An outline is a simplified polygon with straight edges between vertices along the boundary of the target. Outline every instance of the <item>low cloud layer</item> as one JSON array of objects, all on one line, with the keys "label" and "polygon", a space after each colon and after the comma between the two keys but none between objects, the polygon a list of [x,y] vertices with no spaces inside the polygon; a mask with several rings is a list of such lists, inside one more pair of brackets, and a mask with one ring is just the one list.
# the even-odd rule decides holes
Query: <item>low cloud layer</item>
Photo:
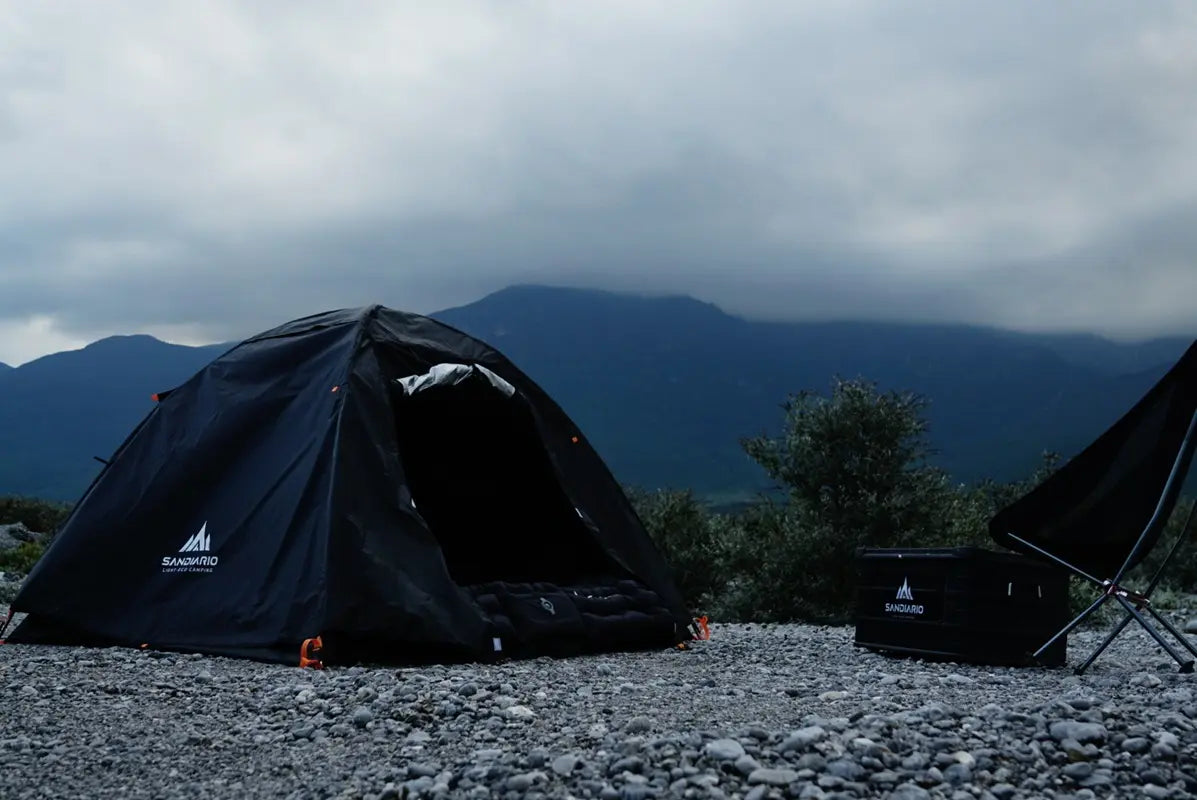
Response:
[{"label": "low cloud layer", "polygon": [[1197,331],[1197,103],[1197,9],[1184,2],[998,3],[962,6],[858,0],[836,3],[466,2],[337,4],[207,2],[24,4],[0,23],[0,253],[0,361],[14,363],[116,332],[149,332],[180,341],[227,341],[321,309],[378,302],[423,313],[470,300],[512,283],[530,281],[695,295],[739,314],[776,318],[870,318],[962,321],[1038,330],[1087,330],[1123,338]]}]

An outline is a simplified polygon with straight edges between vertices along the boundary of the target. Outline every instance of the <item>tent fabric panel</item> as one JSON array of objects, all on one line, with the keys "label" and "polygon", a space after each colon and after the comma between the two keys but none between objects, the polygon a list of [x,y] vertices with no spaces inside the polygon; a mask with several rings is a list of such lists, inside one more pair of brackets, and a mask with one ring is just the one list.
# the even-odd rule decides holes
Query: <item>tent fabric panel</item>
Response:
[{"label": "tent fabric panel", "polygon": [[368,638],[404,642],[407,647],[435,646],[474,652],[485,645],[485,621],[477,609],[451,580],[437,542],[412,509],[398,453],[393,417],[383,366],[379,363],[376,343],[366,342],[357,356],[344,392],[335,480],[332,489],[333,514],[330,533],[329,607],[322,635],[346,641]]},{"label": "tent fabric panel", "polygon": [[[989,522],[990,535],[999,545],[1031,555],[1035,552],[1008,536],[1014,534],[1099,578],[1112,577],[1127,557],[1155,511],[1197,405],[1197,341],[1134,406],[1097,439],[1038,486],[997,513]],[[1155,541],[1148,541],[1139,551],[1137,561],[1149,553]]]},{"label": "tent fabric panel", "polygon": [[324,330],[307,337],[245,345],[214,362],[158,405],[76,508],[14,600],[13,609],[92,635],[135,644],[165,642],[211,652],[215,648],[269,648],[310,637],[319,626],[324,607],[325,537],[335,424],[340,404],[339,391],[352,342],[344,330]]}]

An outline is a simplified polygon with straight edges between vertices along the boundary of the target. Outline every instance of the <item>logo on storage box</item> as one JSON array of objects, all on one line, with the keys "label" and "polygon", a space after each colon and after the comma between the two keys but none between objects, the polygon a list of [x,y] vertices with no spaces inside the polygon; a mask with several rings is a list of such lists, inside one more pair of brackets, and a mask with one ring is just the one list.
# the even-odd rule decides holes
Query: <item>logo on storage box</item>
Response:
[{"label": "logo on storage box", "polygon": [[895,600],[905,602],[886,602],[885,607],[886,613],[916,616],[926,614],[925,606],[916,602],[907,578],[905,578],[896,593]]}]

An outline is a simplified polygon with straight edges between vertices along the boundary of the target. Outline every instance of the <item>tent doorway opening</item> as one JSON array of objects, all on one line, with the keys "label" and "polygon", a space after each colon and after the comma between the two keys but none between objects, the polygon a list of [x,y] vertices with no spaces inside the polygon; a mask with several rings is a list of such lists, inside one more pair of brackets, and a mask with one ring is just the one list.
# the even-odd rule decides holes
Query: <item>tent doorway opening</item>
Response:
[{"label": "tent doorway opening", "polygon": [[394,392],[395,424],[401,463],[417,511],[439,543],[452,580],[465,588],[493,582],[514,583],[546,582],[562,586],[616,581],[628,575],[598,544],[588,526],[561,487],[526,399],[506,385],[497,385],[482,372],[455,365],[456,376],[407,384],[397,383]]}]

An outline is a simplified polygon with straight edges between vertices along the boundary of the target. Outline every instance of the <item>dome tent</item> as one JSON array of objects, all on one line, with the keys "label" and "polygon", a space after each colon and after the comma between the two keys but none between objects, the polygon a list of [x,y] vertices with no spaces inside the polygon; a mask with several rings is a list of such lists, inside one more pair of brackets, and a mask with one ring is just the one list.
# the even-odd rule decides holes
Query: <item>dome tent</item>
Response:
[{"label": "dome tent", "polygon": [[483,342],[430,318],[376,306],[300,318],[237,344],[177,388],[157,395],[158,402],[113,455],[79,501],[11,605],[8,642],[135,646],[304,664],[318,643],[322,663],[442,661],[667,647],[690,638],[687,613],[667,565],[603,461],[559,406],[504,356]]}]

